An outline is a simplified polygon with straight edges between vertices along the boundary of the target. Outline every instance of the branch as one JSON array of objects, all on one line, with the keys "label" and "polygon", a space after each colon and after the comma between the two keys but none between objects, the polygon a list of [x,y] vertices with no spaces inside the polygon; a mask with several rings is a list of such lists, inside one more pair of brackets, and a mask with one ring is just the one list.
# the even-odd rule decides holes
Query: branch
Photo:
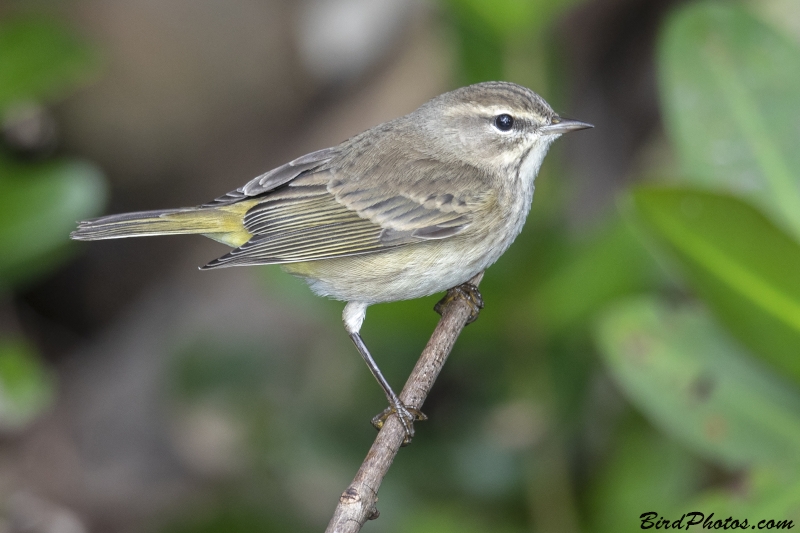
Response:
[{"label": "branch", "polygon": [[[404,429],[396,416],[390,416],[378,434],[365,459],[352,482],[341,496],[332,518],[325,533],[357,533],[368,519],[376,519],[379,513],[376,507],[378,490],[405,437]],[[421,408],[456,341],[471,314],[471,307],[462,297],[448,300],[442,308],[442,317],[428,342],[405,385],[400,395],[401,402],[410,407]],[[483,276],[482,272],[468,282],[477,287]]]}]

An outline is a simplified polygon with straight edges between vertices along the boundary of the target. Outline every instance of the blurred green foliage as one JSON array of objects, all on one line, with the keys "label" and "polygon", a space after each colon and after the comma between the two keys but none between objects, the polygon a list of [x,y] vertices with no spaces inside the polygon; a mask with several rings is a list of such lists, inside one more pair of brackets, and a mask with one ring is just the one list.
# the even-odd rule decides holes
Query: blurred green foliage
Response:
[{"label": "blurred green foliage", "polygon": [[38,103],[50,103],[68,95],[97,76],[99,72],[100,58],[96,49],[77,37],[61,24],[49,19],[30,16],[20,16],[4,20],[0,26],[0,110],[5,110],[10,106],[26,101],[34,101]]},{"label": "blurred green foliage", "polygon": [[39,361],[32,349],[27,343],[18,340],[0,339],[0,431],[11,432],[23,428],[51,404],[54,395],[53,378]]},{"label": "blurred green foliage", "polygon": [[556,19],[584,0],[442,0],[451,23],[457,46],[459,83],[464,85],[489,80],[506,80],[539,85],[544,81],[543,71],[546,61],[544,42],[546,33]]},{"label": "blurred green foliage", "polygon": [[681,507],[702,485],[708,473],[701,462],[684,447],[654,430],[638,417],[630,415],[615,431],[609,455],[599,471],[589,483],[586,506],[586,530],[598,533],[609,533],[623,531],[634,531],[640,529],[635,519],[639,514],[657,509],[663,516]]},{"label": "blurred green foliage", "polygon": [[603,306],[621,296],[646,290],[662,283],[663,277],[656,264],[640,243],[632,226],[621,219],[615,219],[608,227],[575,246],[562,265],[539,286],[530,300],[537,320],[537,326],[549,334],[557,334],[577,325],[584,324]]},{"label": "blurred green foliage", "polygon": [[642,188],[633,193],[637,210],[658,237],[663,238],[680,260],[686,278],[732,332],[759,355],[776,366],[782,372],[800,383],[800,275],[800,245],[752,206],[731,196],[690,189],[674,189]]},{"label": "blurred green foliage", "polygon": [[800,465],[800,391],[777,378],[760,366],[726,334],[720,330],[704,310],[691,306],[671,307],[654,296],[621,302],[607,311],[598,325],[598,340],[609,370],[627,395],[664,431],[711,460],[732,469],[768,465],[797,473]]},{"label": "blurred green foliage", "polygon": [[0,289],[12,287],[40,275],[60,262],[69,244],[65,238],[74,227],[75,221],[98,212],[103,203],[104,195],[103,177],[97,168],[85,161],[68,159],[40,162],[19,162],[0,156],[0,236]]},{"label": "blurred green foliage", "polygon": [[692,290],[681,298],[696,301],[671,305],[659,294],[615,304],[602,314],[596,325],[597,344],[616,383],[632,404],[666,435],[728,474],[723,481],[685,495],[670,506],[644,508],[674,518],[693,510],[755,520],[766,518],[800,520],[797,480],[800,469],[800,392],[797,379],[800,366],[800,276],[800,246],[797,241],[800,206],[800,161],[796,147],[800,94],[800,50],[737,3],[698,2],[676,10],[666,23],[659,47],[660,88],[665,124],[683,174],[680,187],[648,186],[635,189],[625,207],[647,237],[644,241],[680,285]]},{"label": "blurred green foliage", "polygon": [[[28,155],[21,156],[0,141],[0,297],[48,272],[63,261],[70,250],[68,235],[76,220],[99,213],[104,201],[104,183],[101,172],[90,163],[79,159],[57,158],[34,160]],[[10,127],[14,110],[22,106],[44,106],[57,102],[94,78],[99,72],[99,57],[93,47],[77,38],[67,29],[52,20],[29,16],[8,17],[0,22],[0,120],[4,129]],[[43,368],[35,349],[15,332],[0,331],[0,428],[20,429],[48,407],[54,395],[54,381]]]},{"label": "blurred green foliage", "polygon": [[712,2],[677,11],[666,26],[659,51],[660,83],[665,122],[684,174],[690,183],[738,193],[752,200],[796,237],[800,236],[800,188],[797,177],[800,166],[800,153],[797,149],[800,76],[800,49],[792,42],[735,3]]}]

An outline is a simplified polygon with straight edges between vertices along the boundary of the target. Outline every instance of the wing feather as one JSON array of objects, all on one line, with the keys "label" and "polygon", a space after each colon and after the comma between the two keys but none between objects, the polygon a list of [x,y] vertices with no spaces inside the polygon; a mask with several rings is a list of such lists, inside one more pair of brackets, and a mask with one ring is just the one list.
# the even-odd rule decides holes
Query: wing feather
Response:
[{"label": "wing feather", "polygon": [[336,148],[327,148],[310,153],[278,167],[255,178],[243,186],[199,207],[201,208],[228,205],[239,202],[245,199],[269,192],[307,173],[312,172],[332,159],[336,152]]},{"label": "wing feather", "polygon": [[[209,264],[205,268],[253,264],[270,264],[309,261],[367,253],[372,253],[424,240],[449,238],[463,231],[472,221],[476,210],[485,208],[495,197],[485,189],[459,194],[452,175],[437,175],[443,165],[428,161],[414,161],[405,168],[394,167],[391,173],[376,167],[369,169],[375,179],[365,180],[362,175],[353,177],[337,166],[330,150],[322,150],[305,156],[265,174],[217,201],[235,200],[237,193],[248,199],[258,194],[258,202],[245,213],[243,224],[252,237],[249,241]],[[402,180],[386,180],[387,176],[402,176]]]}]

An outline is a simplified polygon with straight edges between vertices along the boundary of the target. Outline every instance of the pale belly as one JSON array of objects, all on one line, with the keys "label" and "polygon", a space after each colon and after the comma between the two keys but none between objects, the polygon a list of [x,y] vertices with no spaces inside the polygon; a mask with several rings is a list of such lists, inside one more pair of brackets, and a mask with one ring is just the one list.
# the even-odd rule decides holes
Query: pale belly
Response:
[{"label": "pale belly", "polygon": [[453,239],[420,243],[376,253],[302,263],[296,263],[281,265],[285,271],[304,278],[316,294],[350,302],[361,302],[369,304],[417,298],[444,291],[465,282],[495,262],[509,245],[491,239],[484,239],[469,241]]}]

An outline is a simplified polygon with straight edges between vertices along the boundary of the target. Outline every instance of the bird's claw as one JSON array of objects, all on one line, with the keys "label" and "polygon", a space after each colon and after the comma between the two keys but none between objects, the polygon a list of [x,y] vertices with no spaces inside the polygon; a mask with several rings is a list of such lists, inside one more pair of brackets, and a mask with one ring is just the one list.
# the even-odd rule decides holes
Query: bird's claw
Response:
[{"label": "bird's claw", "polygon": [[413,422],[418,421],[422,421],[427,420],[427,416],[418,409],[404,405],[399,402],[391,402],[389,406],[373,418],[371,422],[374,427],[379,430],[382,428],[386,421],[392,414],[396,414],[402,425],[405,433],[405,437],[401,446],[407,446],[413,438],[414,434]]},{"label": "bird's claw", "polygon": [[461,285],[449,289],[444,297],[434,306],[434,310],[441,315],[446,305],[457,299],[462,299],[467,302],[471,309],[470,315],[467,320],[466,324],[470,324],[478,318],[480,311],[484,306],[484,302],[481,294],[477,286],[468,282]]}]

